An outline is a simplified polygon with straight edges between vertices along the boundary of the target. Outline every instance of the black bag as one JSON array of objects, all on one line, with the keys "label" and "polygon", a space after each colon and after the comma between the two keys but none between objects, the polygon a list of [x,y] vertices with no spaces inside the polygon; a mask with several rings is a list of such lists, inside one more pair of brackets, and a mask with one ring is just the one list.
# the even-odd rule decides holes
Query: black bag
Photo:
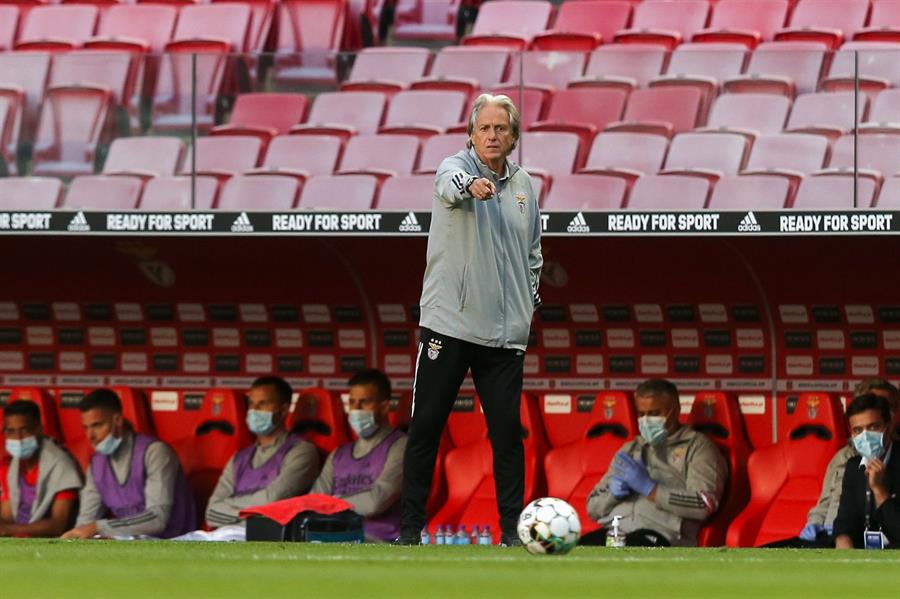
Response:
[{"label": "black bag", "polygon": [[255,515],[248,517],[246,526],[247,534],[246,541],[309,542],[331,542],[362,543],[364,539],[363,517],[351,510],[326,515],[311,511],[301,512],[284,525],[264,516]]}]

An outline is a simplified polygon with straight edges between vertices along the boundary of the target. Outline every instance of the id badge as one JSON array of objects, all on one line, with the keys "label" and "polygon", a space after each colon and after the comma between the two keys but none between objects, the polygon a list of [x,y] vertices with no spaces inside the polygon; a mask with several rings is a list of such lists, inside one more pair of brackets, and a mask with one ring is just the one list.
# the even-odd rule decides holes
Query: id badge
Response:
[{"label": "id badge", "polygon": [[864,535],[864,549],[879,550],[884,549],[884,538],[881,531],[875,531],[865,530]]}]

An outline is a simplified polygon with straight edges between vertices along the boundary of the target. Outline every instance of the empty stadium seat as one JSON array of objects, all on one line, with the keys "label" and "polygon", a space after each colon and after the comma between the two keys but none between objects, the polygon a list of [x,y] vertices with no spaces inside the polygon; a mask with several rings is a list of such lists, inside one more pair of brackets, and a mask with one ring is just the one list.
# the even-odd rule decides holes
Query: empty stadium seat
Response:
[{"label": "empty stadium seat", "polygon": [[631,27],[615,34],[614,42],[622,43],[657,44],[671,50],[683,41],[690,40],[693,34],[705,28],[707,22],[710,8],[706,0],[686,0],[675,2],[664,0],[645,0],[635,6]]},{"label": "empty stadium seat", "polygon": [[503,49],[482,47],[450,46],[439,51],[434,59],[429,75],[411,84],[411,89],[439,89],[464,92],[470,97],[480,89],[486,88],[505,79],[508,70],[509,52]]},{"label": "empty stadium seat", "polygon": [[56,207],[62,195],[62,180],[55,178],[29,177],[5,177],[0,179],[0,210],[17,211],[48,210]]},{"label": "empty stadium seat", "polygon": [[425,138],[432,135],[442,133],[448,128],[461,122],[466,106],[467,97],[464,93],[456,91],[426,90],[408,90],[397,93],[392,99],[383,124],[378,132],[397,134],[410,134]]},{"label": "empty stadium seat", "polygon": [[669,141],[665,136],[646,133],[616,132],[600,133],[595,139],[588,156],[583,173],[601,174],[621,177],[630,182],[645,174],[653,174],[661,169],[668,147]]},{"label": "empty stadium seat", "polygon": [[710,190],[710,181],[704,178],[677,175],[665,176],[648,175],[640,178],[635,182],[628,199],[626,207],[630,210],[643,211],[668,210],[703,210],[706,206]]},{"label": "empty stadium seat", "polygon": [[314,444],[323,456],[323,457],[349,441],[345,413],[340,399],[324,389],[318,388],[306,388],[297,393],[298,397],[289,416],[287,427],[291,432],[302,435],[304,439]]},{"label": "empty stadium seat", "polygon": [[280,84],[334,84],[337,80],[335,65],[347,17],[347,3],[343,0],[291,0],[278,3],[278,32],[275,51],[274,80]]},{"label": "empty stadium seat", "polygon": [[399,176],[388,178],[380,188],[377,210],[407,210],[427,212],[431,211],[434,182],[434,176],[430,174],[420,174],[416,175]]},{"label": "empty stadium seat", "polygon": [[302,122],[306,114],[307,106],[307,97],[301,94],[275,93],[248,93],[237,96],[227,124],[217,126],[210,129],[210,135],[245,135],[259,137],[265,146],[277,135],[287,134],[293,126]]},{"label": "empty stadium seat", "polygon": [[0,6],[0,53],[12,49],[15,41],[15,36],[19,20],[19,8],[14,5],[8,5],[4,6]]},{"label": "empty stadium seat", "polygon": [[[155,211],[211,210],[215,204],[217,198],[219,186],[217,178],[210,176],[198,176],[194,178],[187,176],[178,176],[174,177],[159,177],[151,179],[146,183],[140,203],[141,210]],[[192,204],[192,193],[194,203]]]},{"label": "empty stadium seat", "polygon": [[228,45],[229,52],[237,53],[246,51],[248,46],[251,11],[249,4],[241,3],[213,3],[211,4],[188,4],[180,9],[172,37],[172,41],[212,39],[225,41]]},{"label": "empty stadium seat", "polygon": [[152,117],[152,127],[155,132],[186,133],[195,127],[198,133],[206,133],[214,124],[216,102],[225,80],[229,61],[230,43],[224,39],[199,38],[172,41],[166,44],[164,52],[160,59],[159,73],[154,90]]},{"label": "empty stadium seat", "polygon": [[783,130],[791,107],[791,100],[783,96],[770,94],[742,93],[740,94],[722,94],[714,101],[708,117],[706,127],[702,131],[713,131],[717,130],[738,132],[753,138],[759,135],[779,133]]},{"label": "empty stadium seat", "polygon": [[341,91],[376,91],[388,94],[392,94],[407,88],[411,82],[422,78],[428,69],[432,54],[426,48],[407,48],[381,47],[379,48],[366,48],[357,54],[349,77],[341,86]]},{"label": "empty stadium seat", "polygon": [[744,175],[742,176],[726,176],[719,179],[713,191],[708,206],[709,210],[724,211],[761,210],[782,210],[788,205],[791,199],[791,183],[787,178],[775,177],[764,175]]},{"label": "empty stadium seat", "polygon": [[386,101],[384,94],[373,92],[327,92],[318,94],[312,105],[306,123],[294,126],[291,130],[291,134],[303,134],[336,135],[345,140],[355,134],[376,134],[384,116]]},{"label": "empty stadium seat", "polygon": [[775,33],[785,25],[790,3],[786,0],[722,0],[713,4],[713,11],[708,28],[694,34],[692,38],[693,42],[715,42],[742,43],[751,49],[756,47],[760,42],[771,41]]},{"label": "empty stadium seat", "polygon": [[13,158],[16,154],[20,142],[29,144],[33,143],[39,113],[44,103],[45,87],[50,68],[50,54],[41,52],[0,52],[0,94],[18,104],[17,115],[11,126],[10,137],[5,147],[0,153],[7,161],[7,169],[10,174],[18,174],[18,166]]},{"label": "empty stadium seat", "polygon": [[600,47],[591,54],[583,77],[572,81],[569,86],[593,86],[618,87],[630,92],[633,89],[647,86],[651,80],[661,73],[667,60],[666,49],[658,46],[613,44]]},{"label": "empty stadium seat", "polygon": [[829,168],[844,169],[852,169],[855,163],[861,169],[873,169],[879,175],[889,177],[900,171],[900,134],[871,134],[861,135],[854,142],[854,135],[850,133],[841,137],[834,143],[828,164]]},{"label": "empty stadium seat", "polygon": [[778,175],[791,181],[791,196],[793,194],[802,177],[823,167],[829,147],[827,137],[808,134],[780,134],[759,137],[753,144],[744,174]]},{"label": "empty stadium seat", "polygon": [[[520,115],[520,126],[523,131],[528,130],[536,122],[545,119],[545,103],[549,93],[544,89],[522,87],[513,85],[494,87],[488,93],[507,95],[513,102],[519,111]],[[466,123],[461,123],[460,132],[466,131]]]},{"label": "empty stadium seat", "polygon": [[583,437],[576,442],[552,449],[544,459],[549,495],[561,498],[570,503],[578,512],[582,526],[582,534],[597,529],[599,525],[588,516],[586,506],[589,494],[607,471],[612,460],[618,450],[637,434],[637,417],[632,399],[625,392],[599,392],[594,402],[589,423]]},{"label": "empty stadium seat", "polygon": [[119,138],[114,140],[110,146],[102,172],[106,175],[119,174],[129,174],[149,178],[159,176],[170,176],[176,173],[184,153],[184,144],[180,139],[172,137],[148,137]]},{"label": "empty stadium seat", "polygon": [[126,4],[114,4],[101,11],[100,19],[95,36],[87,42],[86,47],[114,48],[125,49],[130,47],[134,50],[157,53],[162,52],[167,42],[171,40],[178,12],[177,7],[158,4]]},{"label": "empty stadium seat", "polygon": [[18,128],[21,122],[21,112],[24,101],[24,95],[20,90],[9,88],[0,90],[0,175],[5,175],[9,173],[10,165],[17,161],[16,150],[11,140],[18,138]]},{"label": "empty stadium seat", "polygon": [[622,121],[611,124],[606,130],[654,133],[670,137],[675,133],[689,131],[701,124],[703,101],[703,94],[697,89],[689,87],[661,87],[635,90],[629,97]]},{"label": "empty stadium seat", "polygon": [[322,175],[309,178],[303,187],[297,208],[313,208],[337,210],[368,210],[372,208],[378,188],[378,181],[376,177],[368,175]]},{"label": "empty stadium seat", "polygon": [[494,1],[481,4],[471,34],[463,39],[463,45],[495,46],[515,50],[525,50],[534,36],[545,31],[548,27],[553,7],[551,3],[544,0],[505,0],[501,2]]},{"label": "empty stadium seat", "polygon": [[[181,174],[190,174],[195,162],[197,174],[211,175],[221,179],[225,179],[235,174],[245,172],[257,166],[261,156],[262,144],[259,138],[240,136],[224,136],[200,137],[196,139],[195,146],[189,148],[181,169]],[[191,155],[196,153],[196,159]]]},{"label": "empty stadium seat", "polygon": [[98,7],[86,4],[84,5],[47,5],[33,7],[23,16],[15,48],[20,50],[56,52],[74,49],[92,36],[97,22]]},{"label": "empty stadium seat", "polygon": [[816,91],[826,57],[826,51],[821,44],[810,42],[791,42],[775,41],[761,43],[752,54],[744,74],[726,80],[723,85],[725,91],[733,93],[776,93],[791,97],[801,93],[810,93]]},{"label": "empty stadium seat", "polygon": [[552,28],[547,32],[538,34],[533,39],[531,49],[549,51],[591,51],[605,40],[611,41],[617,31],[627,28],[632,14],[632,3],[618,0],[582,0],[577,2],[565,2],[560,5]]},{"label": "empty stadium seat", "polygon": [[422,148],[416,173],[436,173],[440,164],[444,159],[457,153],[462,150],[466,149],[466,145],[469,138],[467,134],[463,133],[452,133],[432,136],[423,142]]},{"label": "empty stadium seat", "polygon": [[143,181],[139,177],[123,176],[89,175],[76,177],[70,185],[61,207],[72,210],[92,210],[105,211],[129,209],[135,209],[140,198],[143,185]]},{"label": "empty stadium seat", "polygon": [[283,211],[293,209],[297,201],[299,188],[299,184],[296,178],[288,176],[264,174],[236,175],[226,182],[221,192],[217,206],[219,210],[238,211],[250,210],[263,211]]},{"label": "empty stadium seat", "polygon": [[[126,112],[130,110],[132,96],[134,92],[134,71],[132,59],[129,54],[120,52],[102,52],[90,50],[75,50],[70,52],[58,53],[53,56],[51,71],[48,87],[76,86],[92,86],[106,89],[110,92],[112,105]],[[120,128],[121,133],[128,134],[130,130],[128,125]]]},{"label": "empty stadium seat", "polygon": [[835,453],[846,441],[846,429],[839,398],[820,393],[802,393],[793,413],[787,415],[789,436],[775,444],[755,451],[751,454],[747,464],[751,495],[749,504],[732,523],[727,532],[727,545],[731,547],[753,547],[797,536],[806,521],[807,512],[815,503],[820,493],[823,477],[828,463]]},{"label": "empty stadium seat", "polygon": [[320,135],[281,135],[273,139],[269,145],[262,166],[248,171],[255,174],[262,173],[289,175],[304,179],[314,175],[324,175],[331,174],[336,170],[342,148],[340,139],[334,136]]},{"label": "empty stadium seat", "polygon": [[900,0],[873,0],[871,13],[868,26],[859,30],[854,34],[853,39],[858,40],[900,42]]},{"label": "empty stadium seat", "polygon": [[870,9],[869,0],[798,0],[791,14],[790,26],[776,32],[775,40],[806,41],[820,42],[830,49],[838,49],[844,38],[865,25]]},{"label": "empty stadium seat", "polygon": [[875,207],[882,210],[900,210],[900,174],[885,180],[880,191],[876,206]]},{"label": "empty stadium seat", "polygon": [[572,79],[580,78],[583,74],[586,62],[586,54],[578,52],[537,51],[517,53],[512,54],[508,83],[513,84],[523,83],[529,86],[547,86],[554,89],[564,89]]},{"label": "empty stadium seat", "polygon": [[105,87],[69,85],[49,88],[46,93],[37,128],[32,166],[33,175],[67,177],[94,172],[94,161],[96,149],[106,124],[111,104],[111,94]]},{"label": "empty stadium seat", "polygon": [[614,210],[621,208],[625,202],[628,188],[627,180],[618,177],[588,174],[578,174],[576,175],[558,175],[553,178],[553,184],[541,207],[543,211]]},{"label": "empty stadium seat", "polygon": [[845,43],[833,56],[828,76],[821,81],[821,91],[850,91],[856,88],[856,57],[858,56],[859,71],[858,76],[860,90],[869,94],[871,98],[880,91],[892,87],[900,87],[900,73],[895,66],[900,58],[900,43],[871,42],[863,41],[853,41]]},{"label": "empty stadium seat", "polygon": [[576,160],[579,154],[579,138],[575,134],[559,132],[525,132],[520,136],[519,145],[521,152],[520,165],[533,177],[538,177],[542,179],[543,187],[548,187],[551,179],[558,175],[567,175],[573,173],[576,165]]},{"label": "empty stadium seat", "polygon": [[743,167],[749,146],[747,138],[737,133],[715,133],[689,132],[676,135],[671,142],[663,169],[666,174],[682,174],[707,178],[715,182],[723,175],[737,175]]},{"label": "empty stadium seat", "polygon": [[703,94],[702,111],[704,119],[710,104],[717,94],[722,81],[742,73],[748,52],[743,45],[731,43],[687,43],[679,46],[673,51],[665,74],[654,78],[650,83],[650,87],[671,86],[689,86],[697,89]]},{"label": "empty stadium seat", "polygon": [[393,34],[395,40],[409,41],[413,40],[432,41],[456,41],[456,13],[454,0],[426,0],[407,2],[397,2]]},{"label": "empty stadium seat", "polygon": [[822,93],[801,94],[796,99],[785,129],[792,132],[809,133],[826,136],[833,140],[842,134],[853,129],[856,122],[864,117],[868,108],[868,99],[865,95],[857,98],[855,92],[820,92]]},{"label": "empty stadium seat", "polygon": [[415,167],[419,151],[419,143],[418,138],[412,135],[379,135],[375,136],[355,136],[347,142],[338,172],[343,174],[347,173],[372,174],[382,179],[393,176],[402,175],[410,175]]},{"label": "empty stadium seat", "polygon": [[874,100],[866,121],[859,128],[867,133],[876,133],[880,132],[895,133],[900,132],[900,88],[891,88],[878,93]]},{"label": "empty stadium seat", "polygon": [[867,209],[871,207],[875,201],[878,188],[881,182],[880,178],[863,177],[855,178],[851,170],[847,172],[828,172],[816,173],[803,179],[800,184],[791,207],[797,210],[848,210],[856,208]]},{"label": "empty stadium seat", "polygon": [[[269,47],[269,40],[275,18],[276,8],[276,3],[271,0],[248,0],[244,3],[250,8],[250,18],[248,26],[245,48],[251,55],[243,59],[249,59],[248,64],[252,71],[256,67],[255,62],[256,54],[266,51]],[[230,2],[234,0],[211,0],[211,3]]]}]

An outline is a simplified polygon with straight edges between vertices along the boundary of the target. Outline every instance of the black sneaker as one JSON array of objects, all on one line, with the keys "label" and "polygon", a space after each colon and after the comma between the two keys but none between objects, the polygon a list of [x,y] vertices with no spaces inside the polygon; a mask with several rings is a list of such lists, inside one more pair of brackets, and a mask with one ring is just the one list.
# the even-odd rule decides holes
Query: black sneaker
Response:
[{"label": "black sneaker", "polygon": [[524,546],[519,537],[517,533],[507,533],[505,532],[501,534],[500,547],[519,547]]}]

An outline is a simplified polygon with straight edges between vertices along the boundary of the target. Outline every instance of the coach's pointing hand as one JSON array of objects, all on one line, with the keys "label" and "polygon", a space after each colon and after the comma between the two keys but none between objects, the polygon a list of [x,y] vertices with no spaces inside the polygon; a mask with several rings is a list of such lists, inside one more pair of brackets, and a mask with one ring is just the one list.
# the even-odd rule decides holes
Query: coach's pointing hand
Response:
[{"label": "coach's pointing hand", "polygon": [[489,180],[485,178],[479,178],[472,182],[469,187],[470,194],[477,199],[484,200],[488,200],[496,193],[496,189],[493,183]]}]

